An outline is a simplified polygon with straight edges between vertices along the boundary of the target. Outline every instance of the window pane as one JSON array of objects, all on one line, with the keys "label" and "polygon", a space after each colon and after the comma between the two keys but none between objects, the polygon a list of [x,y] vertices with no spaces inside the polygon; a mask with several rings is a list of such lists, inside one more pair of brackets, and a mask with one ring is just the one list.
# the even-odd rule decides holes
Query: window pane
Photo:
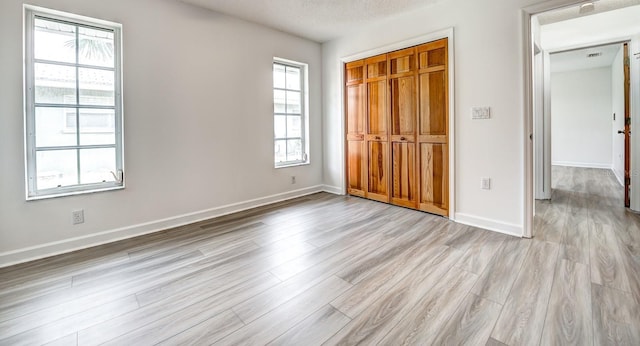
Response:
[{"label": "window pane", "polygon": [[275,161],[276,163],[285,162],[287,158],[286,147],[286,141],[284,140],[278,140],[276,141],[275,142]]},{"label": "window pane", "polygon": [[297,139],[295,140],[287,140],[287,161],[302,161],[302,149],[301,140]]},{"label": "window pane", "polygon": [[78,183],[77,170],[77,150],[72,150],[39,151],[36,153],[37,179],[37,189],[45,189],[75,185]]},{"label": "window pane", "polygon": [[273,73],[274,87],[277,88],[285,88],[285,66],[277,64],[273,64]]},{"label": "window pane", "polygon": [[114,36],[113,32],[79,27],[79,50],[78,58],[80,64],[108,67],[114,67],[115,58],[114,57]]},{"label": "window pane", "polygon": [[76,94],[75,89],[76,85],[75,68],[71,67],[47,64],[36,63],[34,67],[35,87],[35,103],[42,103],[65,104],[76,104]]},{"label": "window pane", "polygon": [[286,138],[287,134],[286,130],[287,132],[286,116],[275,115],[274,120],[274,134],[275,138]]},{"label": "window pane", "polygon": [[290,137],[301,137],[302,130],[301,123],[301,117],[299,116],[287,116],[287,136]]},{"label": "window pane", "polygon": [[60,62],[75,63],[75,33],[76,27],[62,23],[44,20],[35,18],[34,43],[34,55],[35,59],[51,60]]},{"label": "window pane", "polygon": [[115,101],[114,72],[94,69],[79,68],[80,103],[84,105],[96,105],[113,106]]},{"label": "window pane", "polygon": [[76,130],[76,109],[60,108],[36,107],[35,113],[36,147],[65,146],[77,145]]},{"label": "window pane", "polygon": [[298,68],[287,66],[286,69],[286,87],[287,89],[296,90],[300,90],[300,82],[301,78],[300,73],[300,68]]},{"label": "window pane", "polygon": [[115,179],[111,172],[116,172],[116,161],[115,148],[103,148],[101,149],[80,149],[80,156],[81,184],[86,184],[104,182],[110,182],[115,181]]},{"label": "window pane", "polygon": [[300,96],[300,92],[291,91],[287,91],[286,93],[287,109],[287,113],[292,113],[299,114],[301,113]]},{"label": "window pane", "polygon": [[279,90],[274,90],[274,112],[277,113],[285,113],[285,91]]},{"label": "window pane", "polygon": [[80,145],[92,145],[115,144],[115,111],[106,109],[80,109]]}]

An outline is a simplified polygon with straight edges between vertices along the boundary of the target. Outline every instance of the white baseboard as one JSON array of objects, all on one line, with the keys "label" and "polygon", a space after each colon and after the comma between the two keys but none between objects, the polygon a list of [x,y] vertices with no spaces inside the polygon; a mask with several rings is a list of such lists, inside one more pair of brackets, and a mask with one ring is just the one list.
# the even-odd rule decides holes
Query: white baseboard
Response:
[{"label": "white baseboard", "polygon": [[612,169],[612,164],[596,163],[575,162],[571,161],[554,161],[553,160],[552,165],[557,166],[573,167],[580,168],[589,168],[608,169]]},{"label": "white baseboard", "polygon": [[16,250],[0,253],[0,268],[21,263],[79,250],[121,240],[185,225],[257,207],[303,196],[323,191],[334,193],[335,187],[323,185],[317,185],[309,187],[222,206],[144,223],[96,233]]},{"label": "white baseboard", "polygon": [[613,169],[612,170],[616,178],[620,185],[624,187],[624,177],[617,172],[615,171],[617,170]]},{"label": "white baseboard", "polygon": [[471,226],[485,229],[509,235],[519,237],[523,237],[523,226],[485,218],[471,215],[463,213],[455,213],[455,222]]},{"label": "white baseboard", "polygon": [[345,195],[345,192],[343,188],[329,185],[323,185],[323,191],[334,194],[339,195]]}]

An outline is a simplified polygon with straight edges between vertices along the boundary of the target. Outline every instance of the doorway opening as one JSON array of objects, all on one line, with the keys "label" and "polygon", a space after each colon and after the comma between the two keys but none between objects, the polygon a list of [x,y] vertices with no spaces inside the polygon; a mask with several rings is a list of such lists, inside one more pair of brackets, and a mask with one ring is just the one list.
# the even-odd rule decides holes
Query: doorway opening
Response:
[{"label": "doorway opening", "polygon": [[[584,2],[572,3],[562,8],[543,8],[544,4],[524,10],[527,27],[528,55],[526,80],[528,80],[525,126],[526,141],[525,146],[525,236],[556,240],[562,233],[560,224],[565,223],[569,212],[609,205],[623,210],[633,205],[630,191],[632,183],[632,155],[634,146],[631,135],[632,118],[630,80],[633,67],[630,62],[631,48],[638,44],[634,37],[639,31],[623,18],[640,14],[640,6],[622,7],[622,2],[603,2],[609,7],[591,14],[581,13]],[[608,23],[604,27],[597,23]]]}]

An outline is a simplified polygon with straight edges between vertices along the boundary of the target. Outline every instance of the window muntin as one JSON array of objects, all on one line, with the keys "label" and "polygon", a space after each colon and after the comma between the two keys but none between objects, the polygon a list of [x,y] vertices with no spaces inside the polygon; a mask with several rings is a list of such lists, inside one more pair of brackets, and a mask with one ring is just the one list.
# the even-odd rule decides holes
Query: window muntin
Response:
[{"label": "window muntin", "polygon": [[307,98],[305,93],[306,75],[306,65],[276,59],[273,63],[273,91],[274,113],[274,154],[275,166],[278,167],[308,163],[306,136],[307,132],[306,125],[306,103]]},{"label": "window muntin", "polygon": [[25,73],[26,117],[26,129],[27,199],[33,199],[105,190],[123,187],[122,122],[120,40],[120,26],[116,24],[39,8],[26,7]]}]

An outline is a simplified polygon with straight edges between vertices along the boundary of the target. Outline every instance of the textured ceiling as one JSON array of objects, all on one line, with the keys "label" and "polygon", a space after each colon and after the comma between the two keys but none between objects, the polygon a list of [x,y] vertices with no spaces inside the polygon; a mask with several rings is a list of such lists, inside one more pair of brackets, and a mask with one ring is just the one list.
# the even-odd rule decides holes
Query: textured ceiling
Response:
[{"label": "textured ceiling", "polygon": [[[561,72],[611,66],[617,54],[621,48],[622,44],[616,44],[612,45],[602,46],[551,54],[550,58],[551,62],[551,72]],[[597,57],[588,58],[587,55],[592,53],[600,53],[601,55]]]},{"label": "textured ceiling", "polygon": [[242,19],[261,24],[319,42],[327,41],[341,36],[355,26],[367,25],[380,19],[410,11],[422,7],[427,6],[441,0],[180,0],[180,1],[237,17]]},{"label": "textured ceiling", "polygon": [[537,15],[540,25],[544,25],[558,22],[580,17],[596,14],[630,6],[640,5],[640,0],[597,0],[593,2],[595,7],[593,11],[585,13],[579,13],[580,9],[580,5],[571,6],[552,11],[547,12]]}]

